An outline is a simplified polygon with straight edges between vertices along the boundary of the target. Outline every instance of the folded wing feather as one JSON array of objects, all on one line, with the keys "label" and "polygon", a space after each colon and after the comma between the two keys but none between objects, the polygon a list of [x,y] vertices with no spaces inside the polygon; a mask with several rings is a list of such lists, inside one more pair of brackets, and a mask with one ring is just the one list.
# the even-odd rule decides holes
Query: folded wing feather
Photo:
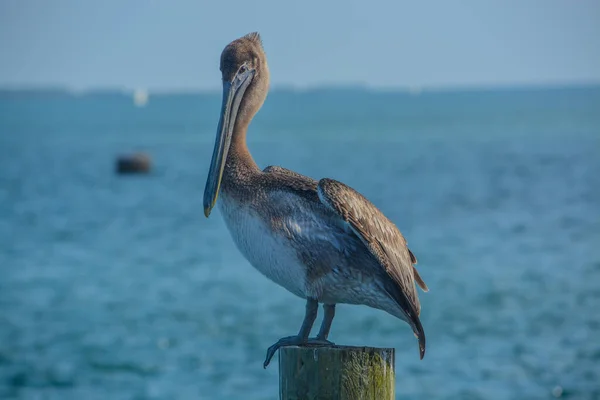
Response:
[{"label": "folded wing feather", "polygon": [[419,314],[420,306],[414,283],[415,282],[425,291],[429,290],[414,266],[416,258],[406,245],[406,241],[396,226],[367,199],[359,193],[345,184],[328,178],[319,180],[318,189],[319,198],[323,204],[338,214],[343,220],[347,222],[394,281],[398,284],[405,295]]}]

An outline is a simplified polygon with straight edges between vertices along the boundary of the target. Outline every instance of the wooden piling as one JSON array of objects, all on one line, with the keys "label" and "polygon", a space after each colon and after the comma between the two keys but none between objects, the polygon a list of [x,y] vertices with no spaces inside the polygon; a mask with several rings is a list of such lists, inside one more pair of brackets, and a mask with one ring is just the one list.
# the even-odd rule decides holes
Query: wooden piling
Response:
[{"label": "wooden piling", "polygon": [[290,346],[279,349],[279,391],[281,400],[393,400],[395,396],[395,352],[393,348],[354,347],[348,346],[308,347]]}]

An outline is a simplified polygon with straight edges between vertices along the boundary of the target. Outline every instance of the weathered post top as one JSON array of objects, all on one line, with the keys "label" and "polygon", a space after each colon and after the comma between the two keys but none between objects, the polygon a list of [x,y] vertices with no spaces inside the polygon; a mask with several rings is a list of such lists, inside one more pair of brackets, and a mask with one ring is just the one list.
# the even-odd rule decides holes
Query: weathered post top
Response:
[{"label": "weathered post top", "polygon": [[395,396],[395,350],[391,348],[383,348],[340,346],[314,347],[303,346],[282,347],[279,351],[279,391],[281,400],[394,400]]}]

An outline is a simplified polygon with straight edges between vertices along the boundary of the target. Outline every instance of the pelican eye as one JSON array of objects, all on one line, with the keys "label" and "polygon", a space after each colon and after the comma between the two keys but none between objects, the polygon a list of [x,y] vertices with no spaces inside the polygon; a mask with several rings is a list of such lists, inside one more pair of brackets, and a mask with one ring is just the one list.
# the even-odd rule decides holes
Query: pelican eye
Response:
[{"label": "pelican eye", "polygon": [[246,72],[248,68],[247,68],[246,64],[242,64],[239,69],[238,72],[238,73],[242,73]]}]

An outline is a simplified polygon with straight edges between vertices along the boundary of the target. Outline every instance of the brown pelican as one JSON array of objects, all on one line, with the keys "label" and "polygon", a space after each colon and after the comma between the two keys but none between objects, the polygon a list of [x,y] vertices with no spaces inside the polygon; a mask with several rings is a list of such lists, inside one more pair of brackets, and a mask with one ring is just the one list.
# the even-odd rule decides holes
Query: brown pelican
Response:
[{"label": "brown pelican", "polygon": [[[282,338],[269,348],[264,364],[265,369],[275,352],[284,345],[333,345],[327,340],[337,303],[360,304],[383,310],[409,324],[418,340],[421,360],[425,352],[425,334],[419,318],[420,308],[415,282],[426,292],[427,288],[414,266],[417,261],[397,227],[368,200],[350,187],[332,179],[325,178],[318,181],[281,167],[270,166],[261,171],[251,156],[246,143],[247,128],[266,98],[269,86],[269,70],[259,33],[251,33],[230,43],[222,52],[220,62],[223,87],[223,98],[215,145],[204,193],[204,214],[208,217],[220,194],[220,209],[229,231],[238,249],[257,270],[292,293],[306,300],[305,318],[297,335]],[[323,304],[324,316],[316,338],[308,338],[318,311],[318,302]]]}]

